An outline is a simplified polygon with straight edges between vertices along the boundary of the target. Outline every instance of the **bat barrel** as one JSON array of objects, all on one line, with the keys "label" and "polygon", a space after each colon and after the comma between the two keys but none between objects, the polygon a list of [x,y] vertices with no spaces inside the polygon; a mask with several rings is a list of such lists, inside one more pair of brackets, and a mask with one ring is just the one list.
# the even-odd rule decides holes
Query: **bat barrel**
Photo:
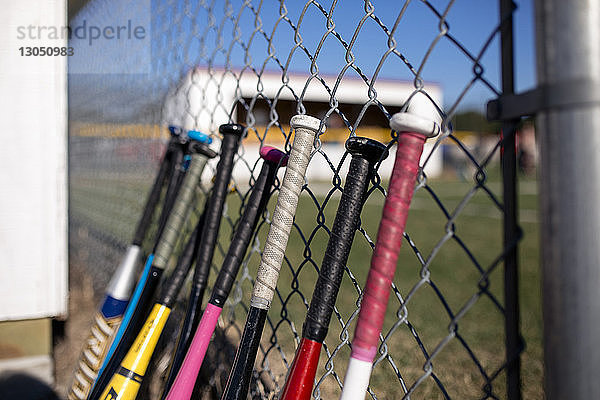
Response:
[{"label": "bat barrel", "polygon": [[102,399],[112,399],[135,400],[148,366],[155,347],[165,325],[171,310],[167,307],[159,304],[155,304],[142,329],[139,333],[120,366],[111,377],[101,396]]},{"label": "bat barrel", "polygon": [[321,349],[323,344],[303,337],[297,350],[293,361],[288,373],[284,387],[278,400],[309,400],[311,396]]},{"label": "bat barrel", "polygon": [[167,400],[189,400],[193,392],[194,386],[209,344],[212,335],[217,324],[218,318],[223,308],[210,304],[208,304],[203,314],[196,332],[190,345],[190,348],[185,357],[182,367],[177,374],[172,387],[166,397]]},{"label": "bat barrel", "polygon": [[[196,245],[198,233],[202,228],[204,220],[203,215],[198,222],[184,249],[173,272],[163,286],[162,292],[149,317],[123,361],[109,384],[109,394],[112,389],[124,395],[123,399],[131,399],[135,398],[155,349],[178,293],[182,286],[188,273],[197,249]],[[135,374],[136,378],[128,381],[122,377],[118,377],[123,369],[133,372],[125,375],[130,379],[130,375]],[[116,389],[114,382],[123,381],[123,387]],[[141,342],[143,337],[152,337],[152,341]],[[136,354],[136,362],[131,361],[131,354]]]},{"label": "bat barrel", "polygon": [[246,323],[228,380],[222,396],[220,400],[242,400],[246,399],[249,388],[254,364],[260,341],[264,327],[268,310],[251,307],[248,314]]}]

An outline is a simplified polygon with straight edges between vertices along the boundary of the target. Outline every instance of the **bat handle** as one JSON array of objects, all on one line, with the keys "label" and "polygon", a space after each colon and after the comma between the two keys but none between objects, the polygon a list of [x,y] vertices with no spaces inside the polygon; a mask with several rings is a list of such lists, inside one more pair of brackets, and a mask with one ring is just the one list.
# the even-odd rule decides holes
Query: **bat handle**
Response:
[{"label": "bat handle", "polygon": [[209,149],[206,145],[199,143],[193,143],[191,150],[193,153],[191,157],[191,161],[168,218],[164,229],[154,251],[155,254],[153,263],[156,267],[164,269],[167,264],[180,233],[182,227],[192,206],[192,202],[196,188],[208,159],[216,156],[216,153]]},{"label": "bat handle", "polygon": [[234,157],[238,149],[241,137],[245,131],[244,126],[237,124],[224,124],[219,127],[219,131],[223,136],[220,155],[213,184],[210,195],[206,203],[204,214],[204,225],[199,240],[194,273],[184,320],[178,339],[171,366],[170,372],[167,378],[165,392],[172,383],[190,345],[194,332],[200,321],[201,315],[201,305],[209,274],[219,230],[227,190],[231,177],[234,164]]},{"label": "bat handle", "polygon": [[237,224],[236,230],[216,281],[209,302],[222,308],[232,288],[240,266],[257,224],[260,216],[263,212],[270,197],[271,189],[275,180],[278,168],[286,165],[288,158],[286,154],[272,147],[264,146],[260,151],[261,158],[265,160],[258,176],[253,186],[242,216]]},{"label": "bat handle", "polygon": [[216,156],[215,152],[211,150],[204,144],[198,142],[191,144],[192,158],[191,162],[182,184],[163,232],[154,251],[154,255],[149,259],[141,275],[127,308],[121,324],[116,334],[97,379],[88,398],[94,400],[100,395],[100,391],[107,383],[115,369],[119,366],[120,359],[131,343],[132,337],[138,332],[139,322],[143,322],[149,303],[159,280],[162,272],[168,261],[191,204],[195,190],[208,158],[212,158]]},{"label": "bat handle", "polygon": [[160,236],[165,225],[171,209],[175,200],[181,179],[182,173],[182,167],[185,155],[184,152],[184,144],[180,143],[177,143],[171,157],[171,164],[166,186],[167,186],[164,197],[162,210],[160,214],[158,226],[159,226],[157,236]]},{"label": "bat handle", "polygon": [[371,373],[372,363],[376,353],[379,337],[383,324],[390,291],[390,286],[394,276],[398,256],[402,241],[405,224],[418,170],[420,157],[425,138],[422,134],[402,133],[398,137],[398,146],[395,162],[381,221],[365,289],[362,296],[361,306],[352,344],[352,350],[342,393],[341,400],[360,400],[364,399]]},{"label": "bat handle", "polygon": [[360,137],[352,137],[346,141],[346,147],[352,156],[345,184],[336,214],[318,278],[303,329],[303,337],[318,342],[323,342],[327,334],[329,324],[350,250],[359,221],[365,194],[374,172],[374,165],[380,160],[386,158],[388,153],[385,145],[374,140]]},{"label": "bat handle", "polygon": [[197,246],[199,233],[202,229],[204,221],[204,214],[202,214],[187,242],[181,254],[173,271],[169,277],[169,285],[163,284],[161,292],[158,298],[160,299],[160,303],[170,308],[174,306],[175,302],[193,263],[197,250]]},{"label": "bat handle", "polygon": [[289,236],[292,227],[300,193],[304,184],[306,171],[312,152],[315,136],[321,124],[319,119],[306,115],[295,115],[290,122],[291,127],[296,131],[290,155],[274,212],[268,235],[266,239],[261,262],[259,266],[251,300],[251,306],[268,310],[272,301]]},{"label": "bat handle", "polygon": [[391,285],[394,275],[409,208],[419,167],[419,162],[425,138],[422,134],[402,132],[399,136],[395,162],[381,221],[365,289],[362,300],[360,312],[353,342],[353,354],[363,359],[372,361],[375,354],[384,318]]},{"label": "bat handle", "polygon": [[414,103],[409,105],[407,112],[395,114],[390,123],[392,129],[398,132],[398,143],[394,166],[383,211],[382,218],[378,231],[376,243],[364,292],[352,346],[351,358],[347,372],[341,399],[345,400],[364,399],[385,315],[391,287],[401,246],[409,208],[413,193],[423,147],[426,139],[439,134],[439,125],[435,118],[437,111],[432,108],[432,104],[421,96]]},{"label": "bat handle", "polygon": [[377,141],[361,137],[352,137],[346,141],[346,147],[352,157],[338,208],[317,281],[303,328],[303,337],[287,377],[280,400],[308,400],[310,397],[318,363],[321,346],[328,332],[328,328],[350,250],[359,221],[365,194],[374,172],[374,165],[387,157],[388,153],[385,145]]},{"label": "bat handle", "polygon": [[[194,285],[203,288],[197,292],[203,292],[206,285],[216,243],[226,195],[228,186],[231,178],[235,155],[239,146],[240,140],[245,130],[244,126],[237,124],[224,124],[219,127],[219,131],[223,134],[223,140],[221,146],[221,151],[211,194],[206,206],[205,215],[206,213],[205,222],[200,241],[194,274]],[[198,319],[194,319],[194,329],[198,322]],[[201,303],[201,298],[196,300]]]},{"label": "bat handle", "polygon": [[305,115],[297,115],[291,118],[290,125],[295,131],[294,139],[269,231],[265,244],[254,287],[249,311],[242,336],[223,396],[221,400],[241,400],[246,398],[248,391],[251,375],[267,313],[272,301],[289,236],[292,227],[300,193],[304,184],[306,170],[310,159],[316,133],[320,130],[321,121],[317,118]]},{"label": "bat handle", "polygon": [[152,216],[159,201],[161,192],[171,166],[172,161],[171,161],[174,150],[174,141],[172,138],[164,155],[154,182],[152,187],[148,195],[144,209],[135,231],[132,243],[137,246],[141,247],[151,222],[152,222]]},{"label": "bat handle", "polygon": [[[214,312],[207,314],[209,310],[222,309],[232,287],[243,257],[259,218],[263,211],[270,196],[270,189],[275,179],[277,170],[281,166],[285,165],[287,158],[286,154],[276,149],[266,146],[261,149],[261,157],[265,160],[258,177],[253,187],[242,217],[238,223],[231,243],[216,281],[206,310],[203,314],[186,355],[181,351],[176,353],[172,363],[171,370],[165,384],[164,390],[171,398],[185,387],[187,382],[192,380],[191,376],[194,376],[194,381],[203,361],[205,353],[216,324],[216,317],[212,324],[207,324],[207,320]],[[178,384],[181,388],[170,390],[176,377]],[[191,352],[197,355],[193,358],[189,356]],[[179,378],[179,376],[187,376],[187,378]]]}]

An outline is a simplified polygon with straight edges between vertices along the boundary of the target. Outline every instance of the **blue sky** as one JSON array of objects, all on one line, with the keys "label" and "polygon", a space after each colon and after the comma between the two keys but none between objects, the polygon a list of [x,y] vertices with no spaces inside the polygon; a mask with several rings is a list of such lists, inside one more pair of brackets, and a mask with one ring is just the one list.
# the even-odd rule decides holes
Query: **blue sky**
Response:
[{"label": "blue sky", "polygon": [[[251,1],[251,7],[242,8],[243,1],[232,2],[227,10],[220,0],[207,0],[199,3],[180,0],[160,0],[130,1],[126,8],[120,0],[91,1],[74,20],[117,21],[150,13],[152,17],[152,73],[145,78],[155,86],[171,85],[191,67],[211,63],[216,67],[230,66],[240,68],[247,64],[260,70],[269,52],[265,36],[269,37],[280,16],[279,1]],[[398,50],[416,70],[422,65],[425,55],[439,33],[439,20],[432,8],[443,14],[450,0],[431,0],[427,3],[417,0],[409,2],[394,36]],[[498,25],[499,9],[497,0],[455,0],[447,15],[449,34],[473,56],[477,56]],[[452,106],[473,77],[473,63],[448,37],[443,37],[435,46],[422,68],[421,75],[426,82],[435,82],[443,86],[445,107]],[[518,91],[533,87],[535,82],[535,62],[532,0],[517,1],[517,9],[514,14],[516,86]],[[380,61],[387,50],[387,37],[378,23],[369,17],[362,26],[352,49],[356,64],[368,78],[372,77]],[[305,1],[288,1],[286,5],[288,19],[296,26],[300,24],[299,33],[308,52],[314,55],[321,39],[327,30],[326,20],[320,8],[311,3],[300,22],[300,17],[305,5]],[[129,67],[144,60],[138,47],[122,42],[113,55],[107,50],[96,52],[95,57],[73,58],[70,63],[95,63],[95,69],[114,69],[115,64]],[[333,12],[335,30],[348,44],[365,14],[363,1],[339,0]],[[345,65],[345,50],[337,38],[330,34],[325,41],[316,62],[320,73],[337,76]],[[273,49],[280,63],[284,65],[294,45],[294,32],[289,22],[280,21],[272,42]],[[496,36],[481,59],[484,77],[493,87],[500,88],[499,67],[499,40]],[[458,110],[475,109],[483,111],[485,102],[496,95],[487,86],[479,82],[469,89]],[[380,78],[410,80],[414,79],[414,72],[398,57],[392,55],[385,59],[379,74]],[[405,1],[373,1],[374,13],[383,25],[391,29]],[[294,72],[310,72],[310,61],[301,50],[296,50],[291,58],[289,69]],[[254,15],[260,6],[261,32],[253,33],[258,23]],[[267,70],[281,71],[281,67],[272,59],[266,66]],[[333,0],[320,0],[322,9],[329,11]],[[239,16],[238,32],[232,27]],[[130,81],[145,79],[131,76]],[[346,75],[358,75],[351,69]],[[237,35],[239,40],[229,47]]]}]

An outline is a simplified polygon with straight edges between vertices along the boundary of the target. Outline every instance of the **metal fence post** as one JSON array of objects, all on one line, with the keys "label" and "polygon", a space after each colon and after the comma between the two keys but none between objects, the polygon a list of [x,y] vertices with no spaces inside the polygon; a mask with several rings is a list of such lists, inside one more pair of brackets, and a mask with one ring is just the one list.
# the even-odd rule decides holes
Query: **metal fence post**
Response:
[{"label": "metal fence post", "polygon": [[536,0],[537,73],[540,87],[545,87],[545,107],[537,116],[537,128],[541,159],[540,169],[541,229],[545,371],[546,399],[600,399],[600,349],[598,342],[600,335],[600,83],[600,5],[594,1]]},{"label": "metal fence post", "polygon": [[[503,222],[505,255],[504,260],[504,292],[506,317],[505,326],[507,398],[513,400],[521,399],[520,353],[522,349],[522,342],[520,332],[520,320],[518,288],[518,241],[520,237],[520,229],[517,222],[517,209],[516,138],[516,131],[519,118],[504,120],[502,124],[503,141],[501,158],[503,181],[504,220]],[[514,56],[512,14],[514,10],[513,0],[500,0],[500,13],[501,27],[500,31],[501,51],[502,95],[514,95]]]}]

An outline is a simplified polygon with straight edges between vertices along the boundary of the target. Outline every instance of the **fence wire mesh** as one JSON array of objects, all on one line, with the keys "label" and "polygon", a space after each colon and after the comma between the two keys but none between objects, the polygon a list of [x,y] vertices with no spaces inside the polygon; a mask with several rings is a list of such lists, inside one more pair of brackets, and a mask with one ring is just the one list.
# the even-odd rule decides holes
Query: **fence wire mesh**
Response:
[{"label": "fence wire mesh", "polygon": [[[392,114],[401,110],[417,92],[424,94],[435,104],[443,121],[443,133],[425,148],[387,315],[368,393],[372,399],[413,398],[506,398],[503,290],[502,260],[506,250],[502,241],[503,206],[498,162],[502,143],[499,135],[470,135],[453,130],[451,122],[457,110],[476,92],[480,109],[486,99],[500,96],[496,67],[487,66],[496,60],[500,22],[496,1],[485,2],[487,26],[475,41],[452,23],[463,10],[452,1],[409,1],[396,3],[319,1],[300,2],[155,0],[146,4],[151,14],[151,72],[147,74],[70,74],[70,261],[86,268],[98,293],[102,293],[131,236],[168,137],[167,124],[205,131],[214,138],[213,149],[219,147],[218,125],[229,122],[244,123],[248,132],[236,157],[231,193],[227,200],[212,272],[212,284],[260,167],[257,149],[266,144],[290,151],[290,117],[300,112],[319,117],[328,128],[317,140],[300,201],[274,303],[270,311],[255,367],[251,398],[272,399],[280,391],[295,350],[344,183],[349,160],[342,143],[352,135],[373,137],[387,144],[393,154],[379,166],[369,190],[318,369],[313,399],[332,399],[340,394],[363,289],[393,161],[395,133],[387,127]],[[220,320],[217,332],[202,371],[206,398],[219,398],[239,342],[259,261],[278,189],[267,207]],[[143,389],[147,397],[156,397],[168,367],[169,355],[185,303],[184,289]],[[432,64],[443,65],[449,75],[462,71],[452,98],[445,97]],[[201,212],[216,164],[212,162],[203,176],[195,208],[184,237]],[[94,0],[74,18],[79,20],[113,13],[111,0]],[[118,59],[99,53],[84,62],[98,65],[135,63],[135,52]],[[141,5],[131,2],[131,10]]]}]

